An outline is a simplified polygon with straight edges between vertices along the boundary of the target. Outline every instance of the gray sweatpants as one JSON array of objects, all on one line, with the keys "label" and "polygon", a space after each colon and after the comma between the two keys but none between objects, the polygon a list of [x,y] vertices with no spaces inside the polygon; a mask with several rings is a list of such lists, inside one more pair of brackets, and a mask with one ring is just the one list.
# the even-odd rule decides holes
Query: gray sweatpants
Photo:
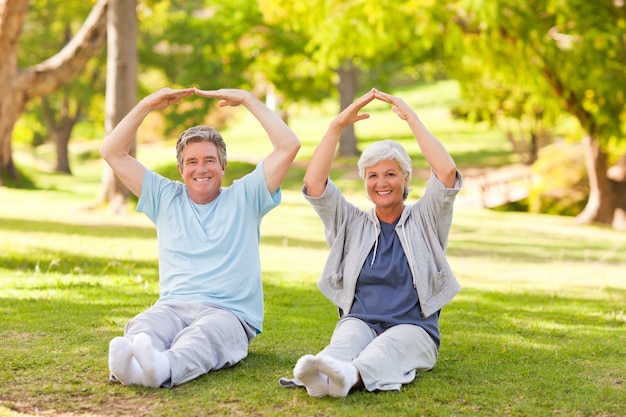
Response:
[{"label": "gray sweatpants", "polygon": [[133,339],[138,333],[145,333],[151,337],[153,345],[157,350],[165,353],[170,361],[171,379],[163,385],[169,387],[181,384],[211,371],[234,365],[247,356],[249,344],[256,334],[255,330],[228,310],[199,303],[176,303],[171,302],[157,304],[136,316],[127,323],[124,336]]},{"label": "gray sweatpants", "polygon": [[433,368],[438,358],[438,348],[430,336],[420,326],[405,324],[397,325],[378,335],[364,321],[354,318],[348,317],[340,320],[334,331],[329,345],[322,350],[318,355],[326,355],[345,362],[351,362],[359,371],[365,387],[368,391],[385,390],[400,390],[402,384],[407,384],[415,379],[416,371],[426,371]]}]

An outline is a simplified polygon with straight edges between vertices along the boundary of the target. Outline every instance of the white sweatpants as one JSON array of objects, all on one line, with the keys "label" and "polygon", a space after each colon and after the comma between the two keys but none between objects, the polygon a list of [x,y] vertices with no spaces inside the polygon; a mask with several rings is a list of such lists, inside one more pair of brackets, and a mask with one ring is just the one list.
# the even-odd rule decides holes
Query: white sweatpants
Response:
[{"label": "white sweatpants", "polygon": [[433,368],[438,358],[438,348],[430,336],[420,326],[405,324],[393,326],[378,336],[364,321],[354,318],[348,317],[340,320],[334,331],[329,345],[318,354],[329,356],[341,361],[350,362],[358,369],[365,387],[368,391],[385,390],[400,390],[401,385],[409,383],[415,379],[416,371],[426,371]]},{"label": "white sweatpants", "polygon": [[159,303],[136,316],[127,323],[124,336],[132,339],[139,333],[145,333],[151,337],[154,348],[166,354],[170,362],[172,380],[163,385],[169,387],[181,384],[213,370],[216,370],[236,364],[247,356],[249,343],[255,337],[255,331],[231,312],[227,310],[199,303]]}]

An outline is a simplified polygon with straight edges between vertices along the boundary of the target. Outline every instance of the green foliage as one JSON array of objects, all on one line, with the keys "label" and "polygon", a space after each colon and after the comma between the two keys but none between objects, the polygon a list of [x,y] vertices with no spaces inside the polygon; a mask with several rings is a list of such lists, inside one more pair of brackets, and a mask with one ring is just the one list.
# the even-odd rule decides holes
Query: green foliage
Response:
[{"label": "green foliage", "polygon": [[[263,68],[270,69],[272,73],[264,72],[291,100],[303,97],[315,100],[326,89],[326,95],[335,94],[335,87],[338,81],[336,71],[349,61],[363,74],[363,84],[384,87],[393,74],[409,74],[415,78],[431,73],[437,73],[437,61],[442,55],[442,25],[438,24],[437,15],[442,9],[437,2],[392,1],[368,0],[356,2],[334,1],[284,2],[273,0],[259,0],[265,21],[282,37],[289,40],[278,42],[285,47],[261,57]],[[291,39],[298,43],[290,44]],[[291,85],[293,79],[297,84]]]},{"label": "green foliage", "polygon": [[584,161],[584,153],[581,145],[560,142],[546,147],[541,150],[539,159],[532,165],[533,179],[533,187],[530,193],[529,202],[529,211],[535,213],[544,213],[557,215],[574,216],[578,215],[584,208],[588,199],[589,191],[587,173]]},{"label": "green foliage", "polygon": [[339,68],[345,59],[352,59],[357,65],[374,70],[376,65],[390,59],[401,60],[412,57],[409,62],[415,62],[415,54],[431,50],[436,41],[439,27],[431,17],[433,2],[389,1],[377,1],[367,0],[359,2],[327,1],[319,0],[305,3],[268,1],[261,1],[262,9],[267,20],[274,23],[279,23],[286,29],[306,34],[308,41],[305,47],[306,52],[312,54],[316,62],[325,70]]},{"label": "green foliage", "polygon": [[29,174],[18,167],[17,169],[18,173],[18,178],[16,179],[10,177],[3,172],[1,178],[3,186],[8,188],[27,189],[32,189],[36,188],[36,184]]},{"label": "green foliage", "polygon": [[286,101],[283,106],[287,107],[294,102],[318,102],[336,95],[330,88],[336,81],[332,72],[320,70],[318,63],[304,48],[308,40],[306,34],[286,29],[266,22],[266,24],[255,39],[257,46],[255,52],[255,59],[249,71],[255,74],[259,82],[269,82],[277,88],[280,98]]},{"label": "green foliage", "polygon": [[13,134],[13,143],[17,144],[21,144],[33,147],[38,146],[48,141],[45,140],[46,134],[45,128],[34,112],[30,112],[23,114],[14,127]]},{"label": "green foliage", "polygon": [[18,66],[25,67],[35,65],[49,58],[58,52],[68,42],[66,30],[71,34],[77,32],[88,14],[95,3],[94,0],[75,2],[69,2],[58,0],[31,0],[29,6],[23,33],[20,38],[20,48],[18,58]]},{"label": "green foliage", "polygon": [[[449,55],[457,58],[449,62],[457,67],[451,68],[464,84],[493,80],[499,85],[521,86],[533,95],[535,103],[545,103],[552,115],[554,103],[563,111],[575,116],[582,129],[607,148],[612,142],[622,141],[625,133],[626,74],[623,70],[626,60],[626,51],[622,37],[626,20],[626,9],[619,3],[607,1],[595,2],[584,1],[536,0],[523,2],[485,1],[457,2],[457,15],[449,27],[450,36]],[[480,72],[482,77],[471,77]]]},{"label": "green foliage", "polygon": [[[16,142],[35,139],[40,142],[47,142],[52,135],[51,130],[56,129],[64,112],[70,117],[79,112],[79,120],[94,125],[104,125],[105,60],[106,53],[103,51],[88,63],[82,75],[63,88],[45,97],[53,111],[48,121],[44,115],[40,99],[30,102],[17,124],[14,136]],[[30,2],[24,30],[20,38],[18,61],[21,68],[29,67],[40,63],[50,58],[59,52],[77,32],[96,1],[70,2],[58,0],[37,0]],[[81,136],[90,140],[95,136]]]},{"label": "green foliage", "polygon": [[[140,10],[139,60],[141,72],[159,72],[159,87],[197,87],[203,89],[238,88],[253,89],[255,80],[248,69],[255,60],[259,46],[257,40],[262,24],[261,15],[255,0],[241,0],[225,2],[209,0],[205,1],[192,1],[169,0],[156,2],[147,0]],[[175,126],[196,124],[205,117],[214,103],[209,100],[200,100],[187,107],[181,106],[166,111],[169,117],[168,132]],[[154,75],[147,79],[143,79],[140,86],[143,96],[155,90]]]}]

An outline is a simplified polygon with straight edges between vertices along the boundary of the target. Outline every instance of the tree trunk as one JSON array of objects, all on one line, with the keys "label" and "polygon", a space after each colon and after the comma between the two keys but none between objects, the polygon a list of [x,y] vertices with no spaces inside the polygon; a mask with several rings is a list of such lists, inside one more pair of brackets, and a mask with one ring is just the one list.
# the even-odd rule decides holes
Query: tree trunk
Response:
[{"label": "tree trunk", "polygon": [[615,199],[616,197],[616,206],[614,214],[612,223],[611,225],[613,229],[621,231],[626,231],[626,182],[614,182],[613,184]]},{"label": "tree trunk", "polygon": [[12,94],[5,91],[10,89],[9,87],[0,82],[0,94],[3,98],[0,102],[0,187],[4,180],[16,180],[18,177],[18,172],[12,157],[12,134],[13,128],[19,116],[19,111],[12,98]]},{"label": "tree trunk", "polygon": [[612,226],[615,230],[626,231],[626,154],[618,160],[616,164],[607,170],[607,176],[611,182],[614,192],[616,208],[612,224]]},{"label": "tree trunk", "polygon": [[11,81],[18,76],[17,57],[19,41],[28,8],[28,0],[16,0],[12,1],[2,0],[0,4],[0,53],[1,57],[0,62],[0,84],[0,117],[0,186],[4,179],[17,179],[17,171],[12,158],[12,133],[14,125],[20,115],[18,95]]},{"label": "tree trunk", "polygon": [[[340,96],[340,111],[342,111],[353,102],[358,90],[359,76],[359,71],[352,61],[346,61],[337,71],[339,78],[338,88]],[[338,156],[345,157],[359,156],[359,152],[357,148],[357,141],[354,129],[354,125],[351,124],[343,128],[339,139]]]},{"label": "tree trunk", "polygon": [[106,38],[106,16],[107,0],[99,0],[74,38],[60,51],[56,55],[41,63],[24,70],[18,69],[17,58],[20,37],[28,9],[28,0],[0,0],[0,70],[0,98],[0,169],[0,186],[3,179],[17,180],[17,171],[12,156],[12,133],[15,124],[29,100],[49,94],[72,81],[84,68],[89,59],[100,49]]},{"label": "tree trunk", "polygon": [[55,112],[50,103],[48,97],[42,97],[41,105],[43,120],[49,133],[50,137],[55,145],[57,162],[56,167],[56,172],[71,174],[71,170],[69,162],[69,156],[68,147],[72,131],[81,116],[82,103],[79,100],[76,104],[76,109],[73,115],[71,113],[70,99],[65,91],[64,96],[59,107],[59,121],[55,117]]},{"label": "tree trunk", "polygon": [[56,171],[61,173],[72,174],[69,161],[69,153],[68,148],[73,128],[76,122],[76,119],[65,119],[56,131],[54,135],[57,160]]},{"label": "tree trunk", "polygon": [[585,162],[589,179],[590,191],[588,201],[584,210],[577,216],[576,220],[580,223],[588,223],[595,222],[610,225],[612,224],[616,208],[616,188],[612,186],[610,181],[607,176],[607,172],[608,166],[606,153],[600,147],[599,142],[590,135],[586,135],[583,139],[583,144],[585,151]]},{"label": "tree trunk", "polygon": [[[106,114],[105,129],[107,136],[137,102],[137,29],[136,0],[111,0],[108,16],[107,63],[106,94]],[[108,203],[112,213],[120,214],[126,212],[126,200],[130,193],[129,191],[114,174],[109,166],[105,163],[101,184],[100,203]],[[135,157],[136,151],[136,144],[134,139],[129,153]]]}]

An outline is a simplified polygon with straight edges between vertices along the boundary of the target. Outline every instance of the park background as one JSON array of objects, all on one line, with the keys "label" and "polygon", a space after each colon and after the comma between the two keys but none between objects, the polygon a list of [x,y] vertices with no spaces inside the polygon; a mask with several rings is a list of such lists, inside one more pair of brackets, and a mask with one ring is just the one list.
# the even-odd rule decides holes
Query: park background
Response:
[{"label": "park background", "polygon": [[[160,86],[248,87],[280,111],[304,144],[283,188],[283,203],[263,220],[261,249],[266,301],[266,331],[252,343],[249,359],[231,369],[213,373],[169,391],[108,384],[106,358],[109,339],[120,334],[127,319],[154,302],[158,294],[155,232],[145,217],[134,212],[135,198],[126,198],[120,206],[103,197],[105,167],[96,151],[112,119],[105,95],[107,52],[96,49],[70,84],[60,75],[55,93],[30,98],[10,132],[10,161],[0,188],[0,293],[2,316],[0,415],[320,415],[520,415],[622,416],[626,412],[625,375],[626,236],[614,218],[584,216],[595,177],[601,196],[619,218],[624,193],[619,176],[624,150],[624,5],[618,2],[496,2],[349,2],[162,2],[138,1],[137,86],[132,102]],[[373,86],[403,97],[448,149],[468,181],[457,202],[448,255],[464,290],[442,313],[442,347],[438,366],[398,393],[356,393],[345,399],[312,399],[303,391],[280,388],[277,379],[289,375],[297,357],[323,348],[336,321],[336,311],[315,287],[327,252],[320,223],[299,192],[306,162],[331,119],[347,101]],[[227,182],[249,171],[270,148],[261,129],[241,108],[217,110],[208,100],[193,99],[167,113],[151,115],[137,137],[137,157],[154,170],[176,179],[174,140],[181,126],[206,121],[221,127],[230,151]],[[66,74],[52,57],[80,27],[92,7],[124,7],[113,2],[69,4],[51,1],[30,1],[21,38],[15,77],[27,74],[29,83],[8,83],[1,88],[34,92],[45,75]],[[408,129],[382,102],[366,108],[372,116],[343,139],[332,175],[353,202],[369,207],[355,169],[357,152],[373,140],[392,138],[404,144],[416,163],[411,200],[419,198],[428,172]],[[524,188],[522,200],[485,208],[486,185],[497,191],[501,195]],[[589,170],[589,152],[604,165],[604,178]],[[60,127],[78,113],[66,137]],[[0,71],[12,67],[6,53]],[[0,156],[6,160],[6,131]],[[548,89],[555,76],[561,89]],[[6,2],[5,12],[20,2]]]}]

